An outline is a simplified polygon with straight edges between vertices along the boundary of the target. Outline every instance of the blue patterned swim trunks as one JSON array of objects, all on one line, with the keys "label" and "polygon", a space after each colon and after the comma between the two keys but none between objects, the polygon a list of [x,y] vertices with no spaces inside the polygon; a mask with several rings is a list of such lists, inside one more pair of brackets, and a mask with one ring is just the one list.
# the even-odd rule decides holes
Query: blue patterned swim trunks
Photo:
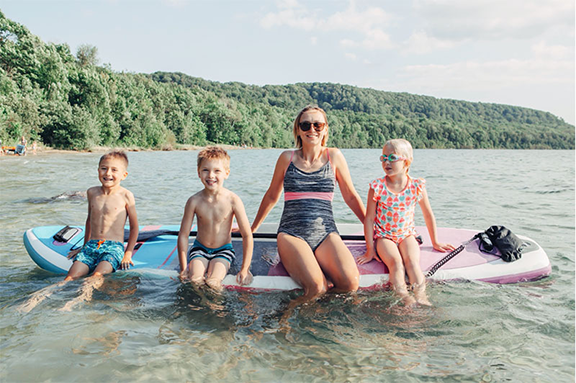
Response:
[{"label": "blue patterned swim trunks", "polygon": [[92,273],[100,262],[105,261],[109,262],[112,266],[114,271],[118,269],[124,256],[124,247],[123,243],[117,241],[99,240],[89,240],[83,247],[74,260],[79,261],[87,265]]}]

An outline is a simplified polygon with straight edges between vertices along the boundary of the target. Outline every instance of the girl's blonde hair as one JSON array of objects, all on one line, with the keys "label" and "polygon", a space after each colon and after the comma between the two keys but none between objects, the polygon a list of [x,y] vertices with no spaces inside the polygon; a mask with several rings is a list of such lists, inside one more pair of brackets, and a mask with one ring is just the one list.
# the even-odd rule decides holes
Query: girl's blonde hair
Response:
[{"label": "girl's blonde hair", "polygon": [[294,122],[293,129],[293,133],[295,141],[296,146],[298,149],[302,148],[302,141],[298,134],[299,125],[301,117],[305,112],[312,110],[319,111],[323,116],[326,123],[325,129],[323,130],[324,134],[321,145],[325,147],[328,139],[328,134],[329,128],[327,116],[325,111],[321,108],[317,106],[308,105],[299,112]]},{"label": "girl's blonde hair", "polygon": [[408,174],[410,166],[413,160],[413,150],[412,146],[408,140],[402,139],[391,139],[385,143],[384,147],[388,146],[393,149],[394,153],[406,158],[405,162],[406,170],[406,174]]}]

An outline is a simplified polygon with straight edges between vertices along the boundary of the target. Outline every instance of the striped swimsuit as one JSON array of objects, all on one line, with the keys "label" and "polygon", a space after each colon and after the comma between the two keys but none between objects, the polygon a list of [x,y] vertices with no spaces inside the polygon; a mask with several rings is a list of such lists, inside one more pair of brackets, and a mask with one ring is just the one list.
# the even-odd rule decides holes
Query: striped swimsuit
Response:
[{"label": "striped swimsuit", "polygon": [[319,169],[309,173],[298,169],[292,161],[294,151],[284,177],[284,207],[278,231],[304,240],[314,252],[330,233],[338,232],[333,216],[332,203],[336,180],[327,150],[328,162]]}]

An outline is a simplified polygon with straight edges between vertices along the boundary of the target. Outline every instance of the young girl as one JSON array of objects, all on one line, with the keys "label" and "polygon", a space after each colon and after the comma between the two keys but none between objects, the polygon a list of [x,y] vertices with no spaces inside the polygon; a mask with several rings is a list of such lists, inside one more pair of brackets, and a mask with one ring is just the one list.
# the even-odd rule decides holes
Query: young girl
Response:
[{"label": "young girl", "polygon": [[[420,256],[420,251],[416,236],[414,217],[415,206],[418,202],[421,207],[434,249],[443,252],[455,249],[452,245],[438,242],[436,230],[436,223],[425,188],[425,179],[412,179],[408,173],[413,157],[413,150],[411,144],[403,139],[393,139],[384,144],[381,159],[385,177],[371,181],[368,196],[366,217],[364,224],[367,252],[357,260],[359,264],[370,262],[377,254],[389,269],[389,276],[390,282],[396,292],[404,301],[405,305],[411,305],[416,302],[426,305],[430,305],[425,292],[425,278],[419,264]],[[414,298],[409,294],[405,279],[406,272],[414,293]]]}]

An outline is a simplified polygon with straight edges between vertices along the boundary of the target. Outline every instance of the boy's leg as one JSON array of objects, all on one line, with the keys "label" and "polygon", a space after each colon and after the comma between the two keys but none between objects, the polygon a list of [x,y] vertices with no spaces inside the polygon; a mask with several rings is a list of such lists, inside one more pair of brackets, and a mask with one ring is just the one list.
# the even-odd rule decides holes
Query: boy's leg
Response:
[{"label": "boy's leg", "polygon": [[414,236],[406,237],[399,245],[399,248],[408,276],[410,283],[412,286],[417,302],[424,305],[431,305],[431,304],[427,297],[425,292],[426,286],[426,281],[420,266],[420,247]]},{"label": "boy's leg", "polygon": [[113,266],[107,261],[101,261],[97,266],[93,274],[85,280],[81,287],[80,294],[78,297],[73,300],[68,302],[61,310],[64,311],[71,311],[72,307],[83,301],[87,301],[91,300],[94,290],[99,288],[103,283],[104,279],[103,276],[114,271]]},{"label": "boy's leg", "polygon": [[75,280],[88,274],[90,270],[88,265],[84,263],[79,261],[75,261],[72,266],[69,270],[65,279],[63,280],[66,281]]},{"label": "boy's leg", "polygon": [[206,284],[212,288],[218,291],[222,291],[222,281],[226,275],[230,267],[230,263],[226,259],[220,258],[214,258],[209,262],[207,275],[206,280]]},{"label": "boy's leg", "polygon": [[201,256],[199,256],[194,258],[189,262],[188,267],[188,276],[192,283],[200,285],[205,283],[205,274],[209,264],[209,260]]},{"label": "boy's leg", "polygon": [[411,305],[414,303],[414,299],[409,295],[405,279],[405,270],[401,254],[397,244],[390,240],[383,238],[379,238],[376,243],[376,247],[378,255],[388,268],[389,270],[389,276],[390,282],[396,292],[403,300],[406,305]]}]

